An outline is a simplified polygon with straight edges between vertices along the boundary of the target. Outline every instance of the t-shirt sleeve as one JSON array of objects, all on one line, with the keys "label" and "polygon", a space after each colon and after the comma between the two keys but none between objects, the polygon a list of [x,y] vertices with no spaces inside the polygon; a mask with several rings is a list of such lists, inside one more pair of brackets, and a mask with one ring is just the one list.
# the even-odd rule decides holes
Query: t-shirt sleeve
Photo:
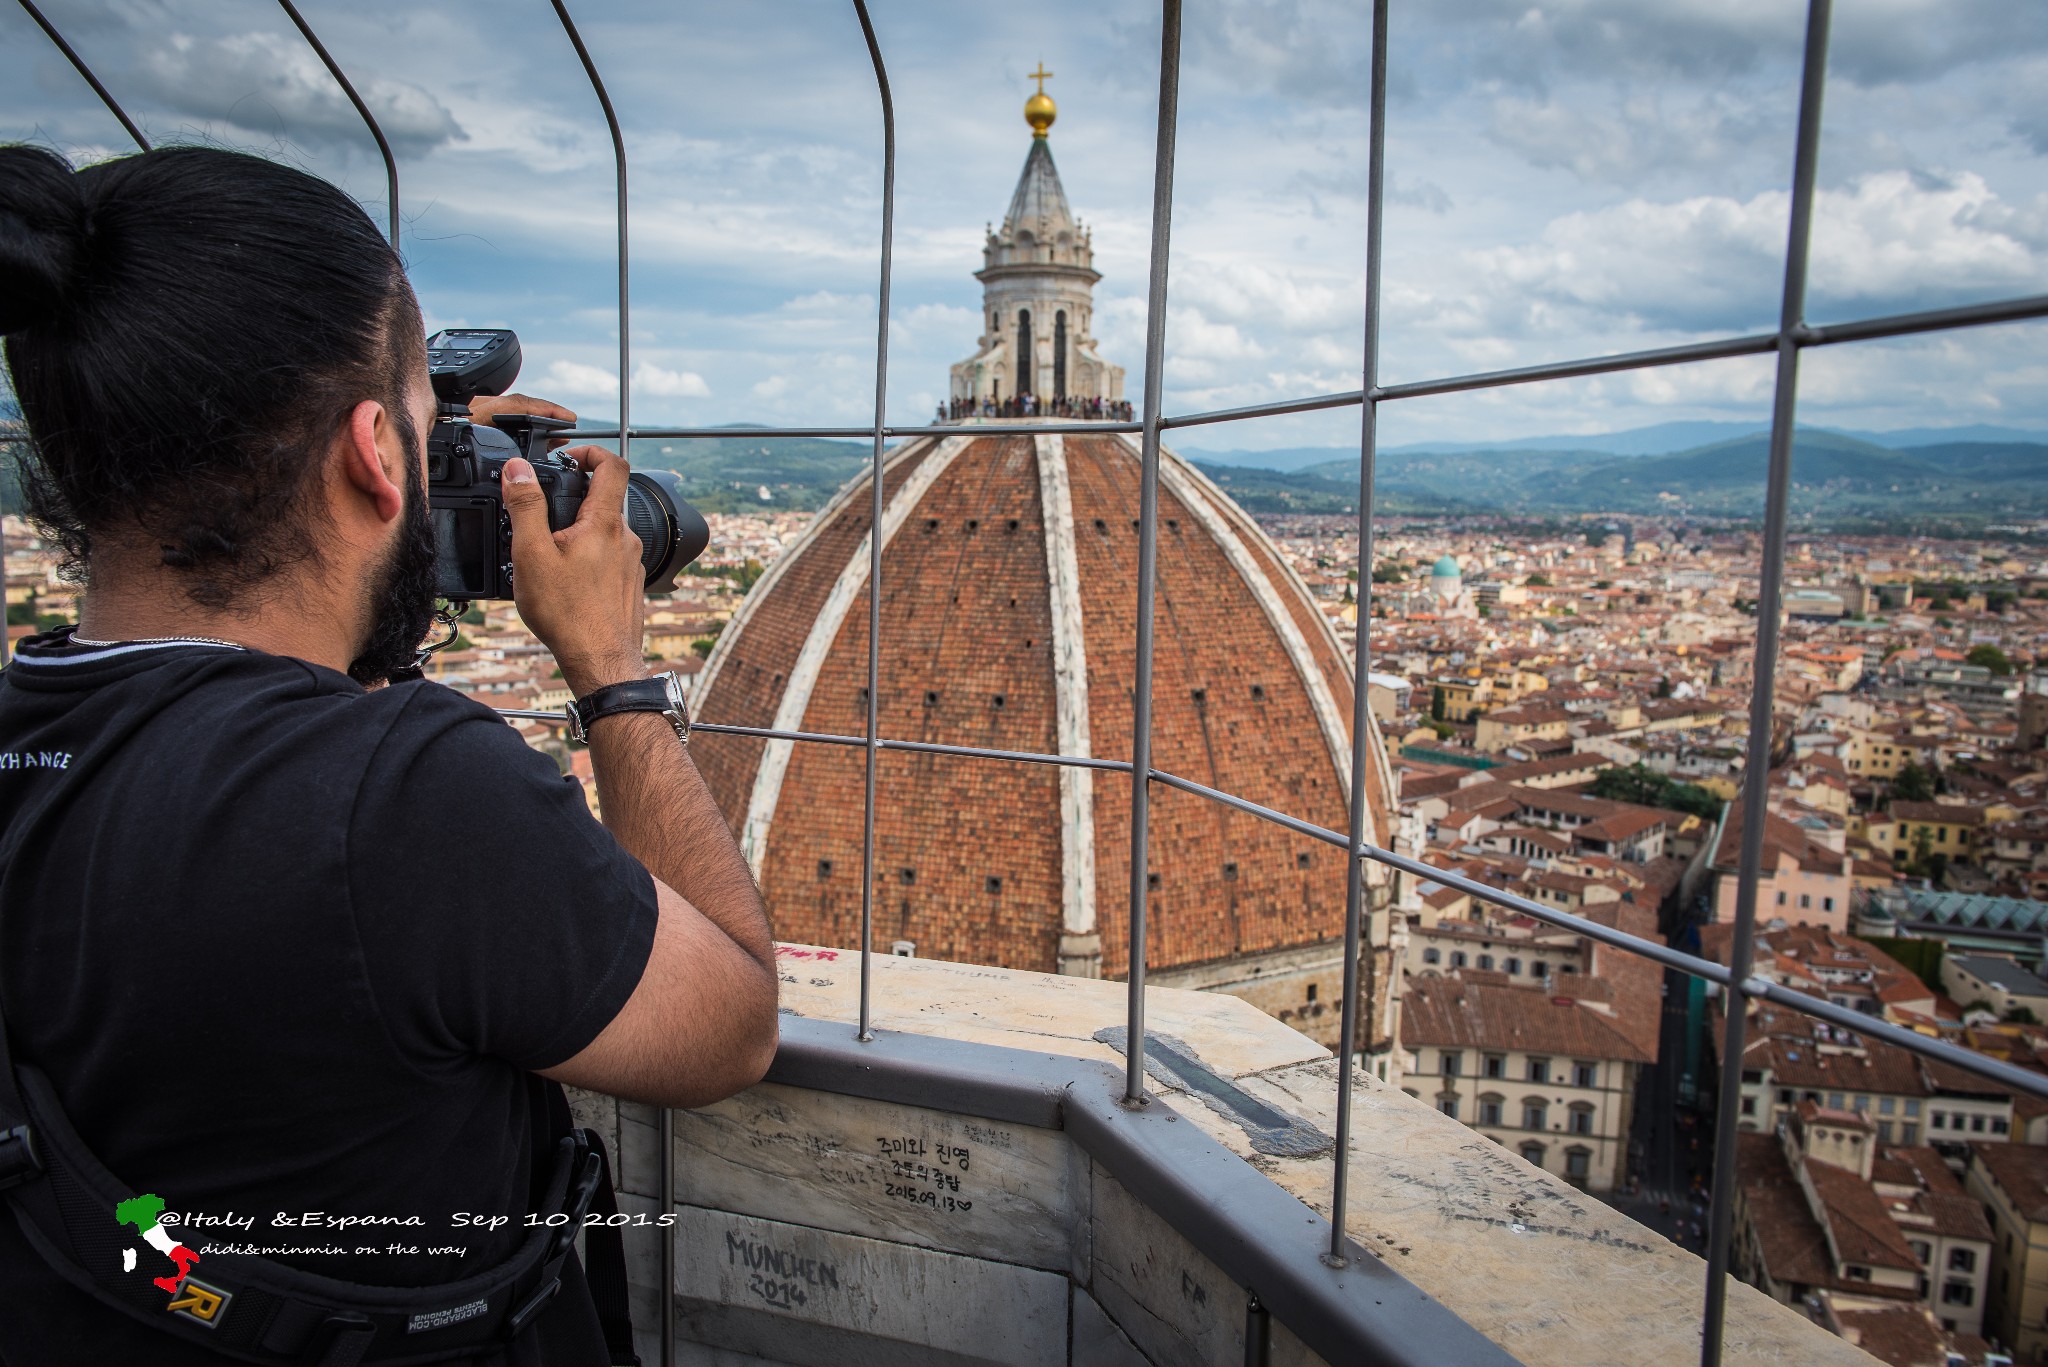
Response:
[{"label": "t-shirt sleeve", "polygon": [[370,990],[396,1046],[426,1070],[483,1054],[529,1069],[552,1067],[579,1052],[609,1024],[637,986],[651,951],[658,910],[653,879],[589,812],[581,786],[496,717],[436,685],[415,685],[365,775],[350,826],[348,861],[353,906]]}]

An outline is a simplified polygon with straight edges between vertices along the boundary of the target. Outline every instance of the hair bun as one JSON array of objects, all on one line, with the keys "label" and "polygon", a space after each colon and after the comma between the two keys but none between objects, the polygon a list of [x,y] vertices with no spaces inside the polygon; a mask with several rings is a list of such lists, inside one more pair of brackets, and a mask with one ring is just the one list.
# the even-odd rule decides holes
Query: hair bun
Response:
[{"label": "hair bun", "polygon": [[0,145],[0,334],[10,334],[48,321],[58,313],[70,289],[81,252],[85,213],[83,196],[72,168],[61,158],[43,148]]}]

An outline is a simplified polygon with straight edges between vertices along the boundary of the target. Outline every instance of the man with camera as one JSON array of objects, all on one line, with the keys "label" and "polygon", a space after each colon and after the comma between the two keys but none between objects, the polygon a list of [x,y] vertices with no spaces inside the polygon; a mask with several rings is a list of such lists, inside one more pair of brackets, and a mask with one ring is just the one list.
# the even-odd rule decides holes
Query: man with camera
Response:
[{"label": "man with camera", "polygon": [[[673,703],[644,688],[641,545],[624,521],[627,462],[595,447],[568,452],[590,484],[574,522],[556,530],[530,460],[502,464],[516,604],[580,701],[604,816],[487,708],[415,674],[437,584],[425,447],[435,417],[418,308],[396,256],[353,201],[304,172],[211,148],[167,148],[74,171],[48,152],[0,147],[0,335],[33,450],[19,469],[28,506],[86,582],[80,626],[26,639],[0,681],[0,1018],[12,1070],[0,1082],[0,1361],[10,1367],[451,1361],[499,1367],[591,1367],[612,1361],[576,1256],[545,1217],[587,1209],[597,1160],[561,1133],[535,1075],[662,1106],[700,1106],[758,1081],[776,1048],[776,978],[766,917],[748,870],[694,766]],[[478,410],[566,416],[547,405],[501,399]]]}]

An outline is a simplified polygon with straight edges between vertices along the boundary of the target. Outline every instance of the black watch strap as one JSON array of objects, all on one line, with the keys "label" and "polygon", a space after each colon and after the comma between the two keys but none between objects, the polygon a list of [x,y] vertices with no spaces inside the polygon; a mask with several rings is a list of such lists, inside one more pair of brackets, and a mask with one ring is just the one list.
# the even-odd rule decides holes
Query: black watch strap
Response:
[{"label": "black watch strap", "polygon": [[591,725],[602,717],[628,712],[659,712],[666,716],[684,744],[688,742],[689,720],[679,681],[673,673],[665,673],[658,676],[608,685],[594,690],[583,698],[570,701],[564,709],[571,738],[585,743]]}]

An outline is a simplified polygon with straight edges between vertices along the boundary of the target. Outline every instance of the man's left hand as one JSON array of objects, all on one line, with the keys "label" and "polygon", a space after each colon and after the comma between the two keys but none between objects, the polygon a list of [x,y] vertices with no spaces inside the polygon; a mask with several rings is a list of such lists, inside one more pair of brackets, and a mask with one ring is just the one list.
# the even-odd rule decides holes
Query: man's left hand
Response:
[{"label": "man's left hand", "polygon": [[[472,421],[495,426],[494,418],[501,414],[524,414],[559,419],[574,423],[577,417],[574,412],[554,403],[521,394],[514,393],[495,396],[476,396],[469,403],[469,413]],[[549,439],[548,448],[552,450],[567,445],[570,438],[557,436]]]}]

